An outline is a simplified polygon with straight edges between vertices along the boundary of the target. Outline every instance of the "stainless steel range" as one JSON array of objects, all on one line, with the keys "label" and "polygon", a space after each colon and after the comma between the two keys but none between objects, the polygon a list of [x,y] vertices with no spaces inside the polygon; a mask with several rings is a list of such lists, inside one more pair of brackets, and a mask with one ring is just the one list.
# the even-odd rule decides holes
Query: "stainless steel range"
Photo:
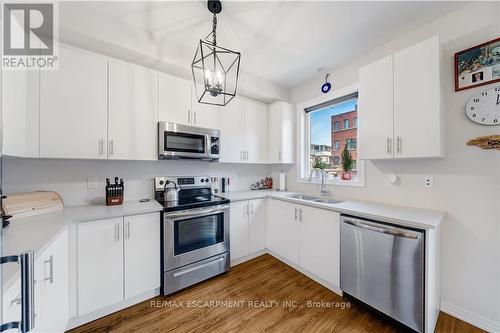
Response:
[{"label": "stainless steel range", "polygon": [[[229,224],[229,200],[211,194],[211,188],[212,184],[209,176],[196,176],[192,177],[155,177],[155,199],[165,207],[162,219],[162,294],[167,295],[184,288],[229,270],[230,259]],[[178,200],[168,201],[174,196],[164,196],[166,188],[172,191],[176,186],[178,191]]]}]

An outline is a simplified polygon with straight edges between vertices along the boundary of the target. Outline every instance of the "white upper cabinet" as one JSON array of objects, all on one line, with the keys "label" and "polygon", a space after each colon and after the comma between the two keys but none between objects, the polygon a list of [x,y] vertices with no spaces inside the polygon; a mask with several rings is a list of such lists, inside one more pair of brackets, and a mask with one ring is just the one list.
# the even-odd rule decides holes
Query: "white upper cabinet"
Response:
[{"label": "white upper cabinet", "polygon": [[158,119],[157,96],[157,74],[151,70],[117,61],[109,61],[109,92],[108,137],[108,159],[140,160],[157,160],[157,125]]},{"label": "white upper cabinet", "polygon": [[361,68],[359,72],[359,153],[361,159],[420,158],[439,157],[443,156],[442,145],[442,113],[440,99],[440,39],[436,36]]},{"label": "white upper cabinet", "polygon": [[2,118],[3,146],[2,153],[6,155],[22,157],[39,157],[39,106],[38,102],[39,94],[39,71],[3,71],[2,76]]},{"label": "white upper cabinet", "polygon": [[194,85],[192,85],[192,111],[193,109],[192,125],[200,127],[215,129],[219,129],[219,113],[223,107],[219,106],[212,105],[200,103],[198,102]]},{"label": "white upper cabinet", "polygon": [[286,163],[290,164],[294,163],[294,142],[295,134],[294,130],[295,116],[295,110],[294,105],[280,101],[279,101],[271,104],[269,108],[269,137],[268,160],[269,163]]},{"label": "white upper cabinet", "polygon": [[235,97],[230,103],[223,107],[219,113],[219,120],[221,135],[220,143],[221,157],[220,162],[244,162],[245,127],[245,115],[244,102],[242,99]]},{"label": "white upper cabinet", "polygon": [[192,96],[191,97],[192,82],[188,80],[162,73],[159,76],[159,120],[180,124],[191,125],[193,121],[193,114],[191,106],[191,102]]},{"label": "white upper cabinet", "polygon": [[268,110],[267,105],[257,102],[245,100],[245,161],[249,163],[266,163],[268,156]]},{"label": "white upper cabinet", "polygon": [[106,145],[107,131],[107,59],[98,56],[66,47],[60,45],[59,52],[59,70],[49,71],[41,71],[40,76],[40,157],[55,158],[74,158],[107,159]]},{"label": "white upper cabinet", "polygon": [[266,163],[268,155],[268,109],[266,105],[261,103],[235,97],[229,104],[219,110],[219,125],[221,132],[221,162],[258,163]]},{"label": "white upper cabinet", "polygon": [[393,137],[393,116],[394,112],[393,101],[394,96],[393,85],[393,56],[391,55],[359,69],[359,105],[358,109],[359,141],[359,154],[361,159],[370,159],[393,158],[393,153],[392,145]]},{"label": "white upper cabinet", "polygon": [[442,124],[440,98],[440,49],[439,38],[436,36],[394,54],[394,119],[395,157],[403,158],[442,157],[441,130]]}]

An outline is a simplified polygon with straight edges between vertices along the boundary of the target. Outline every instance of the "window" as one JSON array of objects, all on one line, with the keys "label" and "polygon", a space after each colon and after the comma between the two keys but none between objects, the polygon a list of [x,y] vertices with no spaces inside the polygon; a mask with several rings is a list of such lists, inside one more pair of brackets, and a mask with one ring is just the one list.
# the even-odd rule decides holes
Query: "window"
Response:
[{"label": "window", "polygon": [[[344,184],[351,183],[356,186],[363,185],[364,177],[360,182],[357,158],[357,126],[349,128],[350,122],[357,125],[357,101],[358,97],[357,92],[348,94],[342,97],[313,106],[304,108],[303,121],[304,127],[300,127],[301,139],[304,143],[302,157],[300,161],[300,171],[297,176],[304,181],[309,178],[310,172],[313,168],[321,167],[328,174],[328,183]],[[353,175],[352,180],[348,181],[341,180],[340,177],[342,162],[342,152],[346,146],[354,162],[352,171]],[[344,125],[340,130],[340,123]],[[344,129],[350,129],[346,132]],[[313,172],[313,177],[316,176]]]},{"label": "window", "polygon": [[351,138],[346,140],[346,145],[348,150],[356,150],[356,148],[357,140],[355,138]]}]

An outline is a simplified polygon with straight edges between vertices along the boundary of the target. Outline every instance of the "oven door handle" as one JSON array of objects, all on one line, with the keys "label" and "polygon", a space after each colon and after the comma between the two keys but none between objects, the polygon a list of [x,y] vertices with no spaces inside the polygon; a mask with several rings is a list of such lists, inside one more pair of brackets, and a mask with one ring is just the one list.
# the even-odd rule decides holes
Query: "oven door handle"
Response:
[{"label": "oven door handle", "polygon": [[178,212],[168,213],[165,214],[165,218],[169,219],[170,220],[174,220],[182,218],[186,218],[202,216],[215,214],[222,213],[226,210],[229,209],[229,205],[222,205],[215,208],[203,209],[204,208],[199,209],[195,209]]}]

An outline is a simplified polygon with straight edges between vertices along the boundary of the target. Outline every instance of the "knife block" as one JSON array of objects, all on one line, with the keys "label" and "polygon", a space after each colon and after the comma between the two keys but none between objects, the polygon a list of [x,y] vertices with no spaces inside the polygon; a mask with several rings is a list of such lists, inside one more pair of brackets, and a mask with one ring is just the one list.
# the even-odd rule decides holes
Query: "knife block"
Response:
[{"label": "knife block", "polygon": [[107,184],[105,189],[106,191],[106,205],[108,206],[121,205],[123,202],[123,196],[124,190],[123,181],[122,183],[108,184]]}]

